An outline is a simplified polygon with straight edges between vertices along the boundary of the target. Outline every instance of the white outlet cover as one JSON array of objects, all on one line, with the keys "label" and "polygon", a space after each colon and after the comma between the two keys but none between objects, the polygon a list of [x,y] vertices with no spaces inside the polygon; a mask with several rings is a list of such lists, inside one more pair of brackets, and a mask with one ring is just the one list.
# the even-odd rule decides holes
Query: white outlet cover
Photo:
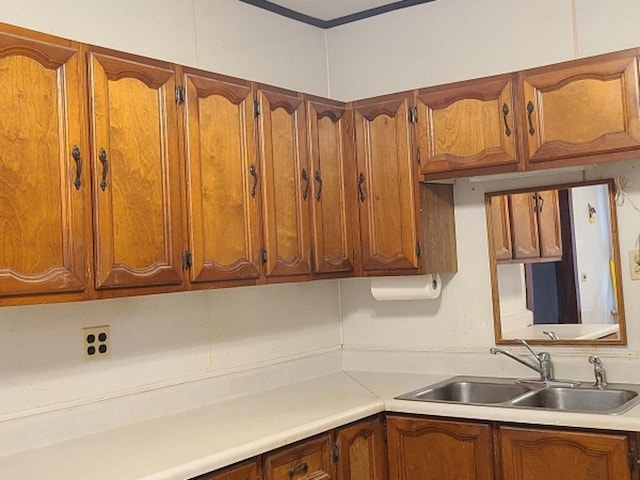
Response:
[{"label": "white outlet cover", "polygon": [[109,325],[100,325],[102,326],[88,327],[82,329],[84,356],[85,360],[93,360],[102,359],[110,357],[111,353],[110,332]]},{"label": "white outlet cover", "polygon": [[640,280],[640,250],[629,250],[629,263],[631,278],[633,280]]}]

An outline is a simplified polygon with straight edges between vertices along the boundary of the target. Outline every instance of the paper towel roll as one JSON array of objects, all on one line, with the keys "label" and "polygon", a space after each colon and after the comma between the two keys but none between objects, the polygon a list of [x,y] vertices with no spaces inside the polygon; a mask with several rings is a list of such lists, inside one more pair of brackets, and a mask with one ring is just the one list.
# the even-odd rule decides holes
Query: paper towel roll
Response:
[{"label": "paper towel roll", "polygon": [[371,291],[372,295],[376,300],[381,301],[410,300],[435,299],[439,297],[441,292],[441,280],[439,274],[430,274],[425,276],[413,277],[393,277],[375,278],[371,280]]}]

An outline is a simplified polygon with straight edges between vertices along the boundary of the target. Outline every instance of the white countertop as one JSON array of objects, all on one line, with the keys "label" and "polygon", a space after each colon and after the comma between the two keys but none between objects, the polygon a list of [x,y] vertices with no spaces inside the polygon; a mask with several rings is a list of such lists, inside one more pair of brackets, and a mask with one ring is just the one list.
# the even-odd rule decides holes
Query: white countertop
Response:
[{"label": "white countertop", "polygon": [[538,324],[536,325],[530,325],[504,331],[502,335],[503,339],[515,339],[519,338],[530,339],[540,339],[549,340],[549,337],[542,332],[549,331],[553,332],[561,339],[587,340],[603,338],[613,334],[619,334],[619,324]]},{"label": "white countertop", "polygon": [[94,480],[184,480],[383,411],[538,424],[635,431],[640,431],[640,405],[623,415],[604,415],[552,412],[539,410],[473,406],[394,400],[395,396],[444,379],[449,375],[432,375],[372,372],[338,372],[275,389],[140,423],[0,458],[0,480],[64,480],[90,478]]}]

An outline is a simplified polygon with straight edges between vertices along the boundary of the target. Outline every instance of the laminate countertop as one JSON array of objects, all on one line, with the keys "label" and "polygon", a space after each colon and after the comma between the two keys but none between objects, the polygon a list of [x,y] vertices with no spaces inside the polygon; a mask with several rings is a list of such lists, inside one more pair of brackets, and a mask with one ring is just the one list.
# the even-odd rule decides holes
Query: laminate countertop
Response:
[{"label": "laminate countertop", "polygon": [[383,411],[546,425],[554,425],[630,431],[640,431],[640,405],[621,415],[605,415],[557,412],[541,410],[489,407],[395,400],[395,396],[445,379],[450,375],[433,375],[375,372],[337,372],[282,387],[131,425],[0,458],[0,480],[70,480],[90,478],[94,480],[184,480],[234,463]]}]

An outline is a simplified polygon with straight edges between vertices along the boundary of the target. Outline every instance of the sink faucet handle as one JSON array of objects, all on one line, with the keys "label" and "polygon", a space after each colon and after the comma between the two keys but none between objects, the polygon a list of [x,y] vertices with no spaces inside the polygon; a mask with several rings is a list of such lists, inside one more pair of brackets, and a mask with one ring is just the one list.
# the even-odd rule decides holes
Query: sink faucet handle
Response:
[{"label": "sink faucet handle", "polygon": [[516,339],[517,341],[527,348],[532,355],[540,362],[541,362],[543,356],[549,357],[550,355],[546,352],[536,353],[533,349],[528,343],[526,340],[522,339]]},{"label": "sink faucet handle", "polygon": [[597,388],[602,389],[607,386],[606,374],[602,360],[598,356],[594,355],[590,355],[588,358],[588,362],[593,365],[594,369],[595,382],[594,385]]}]

